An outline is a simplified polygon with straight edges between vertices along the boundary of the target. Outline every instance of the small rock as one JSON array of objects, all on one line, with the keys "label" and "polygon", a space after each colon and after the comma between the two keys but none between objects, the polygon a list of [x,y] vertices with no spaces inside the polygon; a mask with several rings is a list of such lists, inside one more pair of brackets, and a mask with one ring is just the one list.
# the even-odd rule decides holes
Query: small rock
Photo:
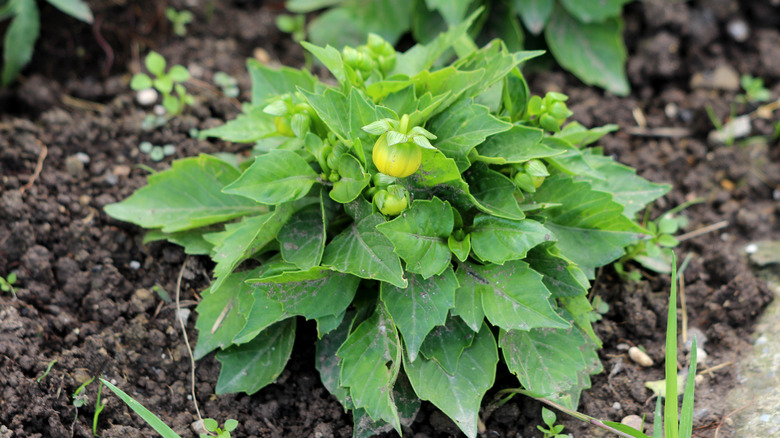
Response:
[{"label": "small rock", "polygon": [[113,186],[117,184],[118,184],[119,180],[117,175],[116,175],[111,172],[106,172],[104,176],[104,180],[106,184]]},{"label": "small rock", "polygon": [[112,173],[117,176],[120,177],[126,177],[130,174],[131,170],[130,166],[124,165],[118,165],[113,168]]},{"label": "small rock", "polygon": [[630,349],[630,345],[626,343],[620,343],[615,347],[620,351],[626,351]]},{"label": "small rock", "polygon": [[190,309],[185,308],[181,308],[178,313],[185,326],[186,326],[188,320],[191,314],[191,313]]},{"label": "small rock", "polygon": [[647,354],[637,347],[631,347],[628,351],[628,355],[633,361],[641,366],[646,367],[650,367],[654,365],[653,361]]},{"label": "small rock", "polygon": [[162,117],[166,115],[167,113],[166,108],[161,105],[155,105],[153,109],[153,113],[157,116]]},{"label": "small rock", "polygon": [[642,430],[643,419],[637,415],[628,415],[621,420],[621,424],[623,424],[633,428],[640,431]]},{"label": "small rock", "polygon": [[129,263],[129,268],[133,270],[137,270],[140,269],[141,265],[137,260],[131,260]]},{"label": "small rock", "polygon": [[81,175],[84,171],[84,163],[75,155],[70,155],[65,160],[65,166],[68,173],[72,176],[76,177]]},{"label": "small rock", "polygon": [[747,40],[749,36],[750,31],[747,23],[743,19],[739,18],[735,18],[728,22],[727,27],[727,31],[735,41],[739,42],[743,42]]},{"label": "small rock", "polygon": [[153,104],[157,101],[158,93],[154,88],[149,88],[147,89],[139,90],[136,95],[136,100],[139,105],[144,106],[149,106]]},{"label": "small rock", "polygon": [[690,82],[691,88],[698,88],[715,89],[733,91],[738,91],[740,87],[740,81],[739,74],[731,67],[727,65],[720,65],[713,71],[703,73],[699,72],[693,75]]},{"label": "small rock", "polygon": [[204,422],[205,421],[201,419],[192,423],[190,427],[193,432],[194,433],[198,435],[209,435],[212,433],[206,429]]},{"label": "small rock", "polygon": [[751,252],[749,252],[751,262],[760,267],[765,267],[771,265],[780,265],[780,241],[763,241],[754,243],[755,249]]},{"label": "small rock", "polygon": [[83,152],[79,152],[73,155],[84,164],[89,164],[91,160],[90,156],[87,154]]},{"label": "small rock", "polygon": [[619,410],[623,407],[622,406],[619,402],[615,402],[614,404],[613,402],[612,408],[615,410]]},{"label": "small rock", "polygon": [[708,134],[708,142],[711,144],[720,145],[725,144],[736,139],[745,137],[750,135],[752,129],[750,117],[749,115],[743,115],[732,119],[723,125],[721,129],[712,131]]}]

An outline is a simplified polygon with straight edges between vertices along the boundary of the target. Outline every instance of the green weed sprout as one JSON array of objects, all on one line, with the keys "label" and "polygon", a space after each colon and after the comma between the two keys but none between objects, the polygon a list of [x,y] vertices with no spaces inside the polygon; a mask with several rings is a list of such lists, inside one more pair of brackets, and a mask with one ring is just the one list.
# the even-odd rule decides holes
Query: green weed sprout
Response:
[{"label": "green weed sprout", "polygon": [[187,32],[186,26],[193,21],[194,15],[190,11],[186,10],[179,11],[169,6],[165,11],[166,18],[172,23],[174,34],[181,37],[186,36]]},{"label": "green weed sprout", "polygon": [[16,272],[11,272],[4,278],[0,275],[0,290],[4,292],[10,292],[15,299],[16,297],[15,291],[13,286],[17,280],[17,276]]},{"label": "green weed sprout", "polygon": [[222,91],[224,95],[231,98],[235,98],[239,96],[238,82],[235,78],[224,72],[219,71],[215,73],[213,78],[214,82]]},{"label": "green weed sprout", "polygon": [[162,104],[166,111],[168,118],[172,118],[178,115],[183,111],[185,107],[194,103],[194,98],[187,93],[183,83],[187,81],[190,77],[189,71],[183,65],[174,65],[166,72],[166,62],[163,56],[156,52],[152,51],[145,57],[145,66],[154,78],[144,73],[139,73],[133,76],[130,85],[132,89],[138,91],[153,88],[157,90],[162,96]]},{"label": "green weed sprout", "polygon": [[557,418],[555,413],[545,407],[542,407],[542,419],[546,426],[537,425],[537,429],[543,432],[543,438],[568,438],[568,436],[561,433],[565,427],[562,425],[556,425]]},{"label": "green weed sprout", "polygon": [[[32,58],[34,47],[40,32],[40,26],[39,11],[36,0],[8,0],[0,2],[0,21],[11,18],[11,22],[6,31],[4,39],[2,77],[1,82],[3,87],[9,85]],[[93,16],[88,4],[82,0],[47,0],[47,2],[61,11],[81,21],[92,24]]]},{"label": "green weed sprout", "polygon": [[[236,120],[200,132],[199,137],[254,144],[251,159],[243,162],[237,154],[204,155],[173,161],[170,169],[149,176],[147,185],[125,200],[104,208],[108,215],[150,229],[147,240],[167,240],[183,246],[186,253],[212,256],[215,278],[198,307],[196,360],[214,351],[223,368],[214,388],[217,393],[256,392],[278,379],[291,355],[299,316],[317,322],[316,365],[324,386],[352,413],[357,436],[367,436],[411,424],[422,400],[431,401],[470,438],[477,436],[481,400],[494,383],[499,360],[518,377],[521,386],[572,408],[601,366],[597,353],[600,343],[590,323],[598,317],[586,295],[597,268],[620,258],[629,246],[650,233],[634,219],[643,208],[670,188],[646,180],[591,145],[616,128],[614,124],[590,129],[570,120],[563,93],[533,98],[518,66],[542,52],[511,51],[501,39],[467,52],[452,49],[464,39],[479,10],[468,21],[402,54],[381,36],[371,34],[363,44],[341,50],[302,43],[333,75],[335,81],[325,83],[305,70],[269,67],[250,59],[251,97]],[[461,58],[448,63],[447,53],[460,52]]]},{"label": "green weed sprout", "polygon": [[[78,416],[78,409],[89,403],[89,399],[86,393],[86,387],[90,385],[95,379],[94,376],[87,381],[81,384],[72,395],[73,399],[72,405],[75,407],[74,422]],[[101,395],[103,384],[104,383],[100,382],[97,393],[95,404],[95,408],[93,416],[93,422],[92,426],[93,436],[97,437],[97,426],[100,414],[104,408],[106,403],[105,400],[101,401]],[[50,365],[46,372],[47,373],[56,361],[50,362]]]},{"label": "green weed sprout", "polygon": [[753,103],[766,102],[771,100],[771,91],[765,87],[763,78],[758,77],[754,77],[748,74],[743,74],[740,79],[740,83],[745,93],[738,96],[737,100],[743,103]]},{"label": "green weed sprout", "polygon": [[[137,401],[120,389],[101,377],[100,382],[107,387],[124,402],[151,427],[164,438],[180,438],[180,436],[167,425],[158,417]],[[231,438],[231,432],[235,430],[239,424],[237,420],[231,419],[226,420],[222,429],[219,424],[215,419],[207,418],[203,420],[203,425],[209,433],[200,433],[198,437],[203,438],[213,437],[222,438]]]},{"label": "green weed sprout", "polygon": [[175,146],[171,144],[167,144],[162,146],[153,145],[151,142],[146,141],[139,143],[139,150],[144,153],[148,155],[154,161],[162,161],[165,157],[174,155],[176,151]]}]

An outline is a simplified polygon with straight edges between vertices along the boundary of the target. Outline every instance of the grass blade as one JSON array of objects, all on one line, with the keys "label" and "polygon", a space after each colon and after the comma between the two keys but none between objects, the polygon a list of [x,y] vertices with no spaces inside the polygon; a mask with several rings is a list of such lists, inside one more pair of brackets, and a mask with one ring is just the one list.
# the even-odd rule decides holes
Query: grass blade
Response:
[{"label": "grass blade", "polygon": [[653,438],[663,438],[663,432],[664,428],[663,415],[662,398],[657,396],[657,401],[654,416],[653,434]]},{"label": "grass blade", "polygon": [[695,380],[697,365],[697,345],[695,337],[692,342],[691,355],[687,379],[686,381],[680,418],[679,434],[680,438],[690,438],[692,434]]},{"label": "grass blade", "polygon": [[120,398],[136,413],[145,421],[157,432],[165,438],[182,438],[176,433],[158,417],[130,396],[106,380],[101,378],[100,381],[105,385]]},{"label": "grass blade", "polygon": [[677,315],[676,311],[677,307],[676,303],[677,287],[677,272],[676,259],[673,258],[672,265],[671,286],[667,324],[666,341],[665,371],[666,391],[666,397],[664,407],[665,438],[678,438],[677,366]]}]

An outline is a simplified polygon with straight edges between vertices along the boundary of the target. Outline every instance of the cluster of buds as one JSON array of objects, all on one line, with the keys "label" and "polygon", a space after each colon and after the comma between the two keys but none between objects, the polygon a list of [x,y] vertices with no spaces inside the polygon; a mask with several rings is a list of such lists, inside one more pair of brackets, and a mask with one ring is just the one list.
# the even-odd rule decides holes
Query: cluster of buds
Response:
[{"label": "cluster of buds", "polygon": [[526,113],[531,123],[544,129],[551,132],[559,132],[561,127],[568,117],[573,114],[568,108],[564,102],[569,99],[566,95],[554,92],[548,92],[543,99],[538,96],[533,96],[528,102]]},{"label": "cluster of buds", "polygon": [[541,185],[544,181],[546,177],[550,175],[544,163],[537,159],[532,159],[521,164],[517,164],[513,166],[517,172],[514,175],[513,180],[517,187],[521,190],[528,193],[534,193]]},{"label": "cluster of buds", "polygon": [[354,69],[359,76],[361,80],[367,79],[376,68],[383,76],[391,72],[395,66],[396,60],[396,52],[393,46],[388,42],[378,35],[370,33],[366,45],[362,45],[356,48],[346,46],[342,51],[342,58],[345,64]]}]

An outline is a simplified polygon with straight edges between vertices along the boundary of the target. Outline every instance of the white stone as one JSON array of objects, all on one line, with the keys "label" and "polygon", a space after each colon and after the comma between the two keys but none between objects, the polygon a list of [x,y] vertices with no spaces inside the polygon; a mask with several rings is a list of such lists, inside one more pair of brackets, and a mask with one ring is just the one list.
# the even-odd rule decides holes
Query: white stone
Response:
[{"label": "white stone", "polygon": [[136,94],[136,100],[139,105],[144,106],[148,106],[152,105],[157,101],[158,95],[157,91],[151,87],[147,89],[139,90]]}]

